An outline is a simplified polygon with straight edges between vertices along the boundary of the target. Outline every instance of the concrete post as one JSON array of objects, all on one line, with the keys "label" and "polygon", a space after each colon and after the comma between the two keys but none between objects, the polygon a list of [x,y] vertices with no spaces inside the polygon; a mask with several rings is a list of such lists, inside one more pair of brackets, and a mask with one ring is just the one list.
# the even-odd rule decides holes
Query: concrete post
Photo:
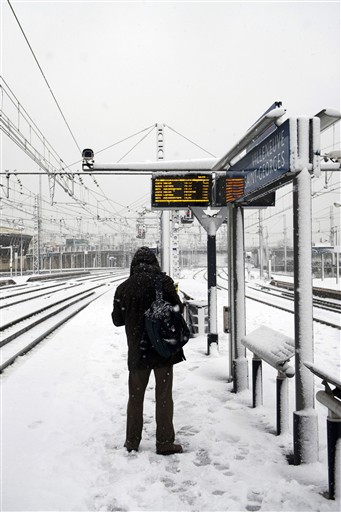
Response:
[{"label": "concrete post", "polygon": [[307,361],[314,362],[313,345],[312,285],[311,236],[311,175],[307,169],[303,169],[294,179],[293,188],[294,244],[294,278],[295,326],[295,360],[296,410],[294,414],[294,464],[314,462],[318,460],[318,421],[316,412],[314,408],[314,386],[313,375],[303,363]]},{"label": "concrete post", "polygon": [[231,226],[232,234],[232,274],[229,280],[229,287],[233,288],[232,294],[233,306],[232,322],[233,326],[232,330],[234,350],[233,369],[233,391],[237,393],[248,388],[248,363],[246,357],[246,350],[241,341],[242,337],[245,336],[245,276],[244,253],[244,222],[243,209],[240,207],[233,207],[232,212]]}]

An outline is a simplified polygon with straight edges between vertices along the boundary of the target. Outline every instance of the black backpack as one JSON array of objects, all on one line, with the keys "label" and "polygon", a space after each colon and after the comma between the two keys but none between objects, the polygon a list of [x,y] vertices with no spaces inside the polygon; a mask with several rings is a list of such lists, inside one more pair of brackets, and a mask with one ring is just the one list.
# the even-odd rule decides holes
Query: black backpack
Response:
[{"label": "black backpack", "polygon": [[148,339],[144,341],[141,346],[142,350],[146,348],[146,343],[151,345],[158,354],[165,358],[168,358],[178,352],[188,341],[190,337],[190,332],[185,320],[179,310],[175,311],[173,306],[168,302],[163,299],[162,286],[162,274],[156,279],[156,299],[151,305],[144,315],[145,325],[145,331]]}]

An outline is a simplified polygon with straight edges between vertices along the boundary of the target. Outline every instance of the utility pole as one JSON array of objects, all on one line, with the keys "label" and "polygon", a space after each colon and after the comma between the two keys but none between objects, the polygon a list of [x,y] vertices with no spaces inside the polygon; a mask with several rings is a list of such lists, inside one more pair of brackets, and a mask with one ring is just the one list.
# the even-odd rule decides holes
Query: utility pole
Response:
[{"label": "utility pole", "polygon": [[330,208],[330,245],[333,246],[334,246],[335,242],[334,235],[335,231],[334,226],[334,214],[333,205],[331,205]]},{"label": "utility pole", "polygon": [[41,205],[40,194],[36,194],[34,202],[34,225],[33,248],[33,273],[39,273],[40,269],[40,264],[41,242]]}]

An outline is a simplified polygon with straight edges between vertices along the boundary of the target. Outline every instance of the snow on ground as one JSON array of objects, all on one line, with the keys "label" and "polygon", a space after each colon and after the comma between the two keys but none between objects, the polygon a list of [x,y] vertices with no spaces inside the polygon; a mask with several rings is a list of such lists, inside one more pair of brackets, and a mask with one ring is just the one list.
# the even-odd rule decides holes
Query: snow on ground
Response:
[{"label": "snow on ground", "polygon": [[[340,500],[330,501],[321,495],[328,490],[326,439],[326,409],[317,403],[320,445],[319,463],[297,466],[289,465],[286,458],[292,451],[292,433],[275,436],[275,382],[277,371],[263,364],[264,406],[255,409],[251,408],[251,389],[234,395],[229,381],[228,335],[223,333],[222,309],[227,303],[226,292],[218,292],[219,327],[219,353],[206,356],[206,335],[191,339],[184,349],[188,360],[174,367],[175,438],[184,445],[184,454],[162,457],[155,454],[154,384],[152,375],[146,394],[144,434],[139,453],[128,454],[124,448],[127,389],[126,344],[124,328],[115,328],[111,321],[112,299],[115,287],[108,286],[108,292],[94,302],[28,355],[23,357],[2,375],[2,511],[241,511],[245,510],[278,511],[335,511],[340,509]],[[247,305],[247,333],[263,324],[293,337],[293,315],[250,301]],[[318,324],[315,328],[315,344],[316,362],[330,369],[340,368],[339,331]],[[205,299],[207,295],[206,284],[188,278],[180,280],[179,288],[197,299]],[[290,382],[291,412],[294,408],[294,378]],[[316,390],[323,388],[316,379]]]}]

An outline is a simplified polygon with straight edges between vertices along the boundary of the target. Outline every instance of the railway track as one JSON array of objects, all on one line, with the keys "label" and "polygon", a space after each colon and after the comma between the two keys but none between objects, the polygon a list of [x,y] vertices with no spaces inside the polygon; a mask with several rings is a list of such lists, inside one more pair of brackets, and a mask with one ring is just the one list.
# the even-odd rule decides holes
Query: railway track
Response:
[{"label": "railway track", "polygon": [[[42,301],[41,296],[31,297],[31,304],[26,305],[26,312],[19,315],[17,307],[13,307],[12,319],[8,318],[0,327],[0,342],[1,356],[0,373],[9,366],[20,356],[25,354],[71,318],[80,312],[92,302],[111,289],[110,285],[119,283],[126,278],[126,274],[124,275],[114,276],[111,272],[110,276],[107,275],[96,278],[97,283],[93,283],[91,279],[86,287],[85,283],[78,283],[68,288],[64,287],[61,291],[65,296],[61,298],[55,298],[47,304],[37,307],[37,299]],[[79,286],[85,286],[85,289],[79,291]],[[12,310],[11,305],[6,308]]]},{"label": "railway track", "polygon": [[[64,290],[68,290],[72,287],[79,286],[84,283],[100,281],[107,277],[110,278],[113,276],[113,272],[106,272],[93,275],[89,275],[85,277],[80,277],[75,280],[72,275],[67,282],[68,276],[64,277],[64,281],[59,281],[59,277],[56,283],[50,284],[50,280],[46,283],[41,279],[30,286],[29,283],[25,283],[25,288],[23,289],[23,285],[16,285],[7,288],[7,294],[3,287],[1,290],[0,305],[0,309],[8,308],[27,301],[60,292]],[[123,271],[119,271],[114,274],[118,275]]]},{"label": "railway track", "polygon": [[[251,289],[269,295],[282,298],[286,300],[293,301],[294,299],[294,292],[285,291],[278,289],[274,290],[274,289],[268,286],[259,285],[257,286],[253,286],[249,284],[247,287],[251,290]],[[327,300],[319,299],[313,296],[313,307],[318,307],[318,308],[337,313],[341,313],[341,306],[340,302],[331,302]]]},{"label": "railway track", "polygon": [[[294,309],[277,304],[271,299],[268,300],[253,296],[247,291],[252,289],[257,293],[262,293],[271,297],[275,296],[279,299],[288,300],[293,303],[294,299],[294,294],[286,291],[282,292],[279,289],[279,294],[272,293],[273,290],[269,287],[265,285],[260,287],[254,287],[248,285],[246,290],[245,297],[247,299],[255,301],[274,308],[282,310],[289,313],[294,314]],[[314,297],[313,300],[313,307],[316,308],[325,310],[335,315],[339,315],[341,308],[340,303],[327,301],[323,301]],[[333,321],[326,319],[320,318],[314,314],[313,317],[313,321],[341,330],[340,321]],[[220,279],[227,281],[226,271],[224,271],[219,274]],[[223,286],[221,284],[216,288],[228,290],[228,288]],[[285,292],[285,296],[281,294]],[[225,276],[222,275],[224,272]]]},{"label": "railway track", "polygon": [[[341,291],[339,290],[324,289],[324,288],[314,286],[312,289],[313,293],[313,295],[321,297],[340,300],[341,298]],[[275,279],[273,279],[269,282],[271,286],[278,287],[284,289],[291,290],[295,289],[293,283],[289,282],[287,282]]]}]

